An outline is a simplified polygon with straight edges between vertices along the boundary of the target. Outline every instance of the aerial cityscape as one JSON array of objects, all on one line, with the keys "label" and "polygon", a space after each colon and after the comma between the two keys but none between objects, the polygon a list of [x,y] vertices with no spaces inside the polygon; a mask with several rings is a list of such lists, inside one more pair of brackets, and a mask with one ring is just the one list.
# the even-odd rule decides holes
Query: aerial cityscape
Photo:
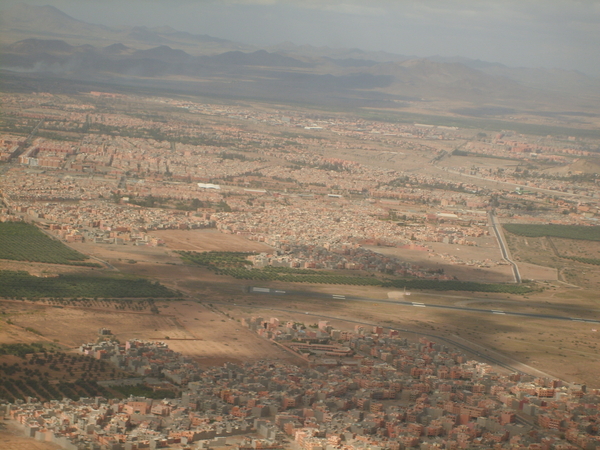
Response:
[{"label": "aerial cityscape", "polygon": [[[600,107],[600,67],[594,66],[600,27],[578,27],[583,46],[555,31],[554,22],[567,14],[573,23],[598,24],[600,11],[584,2],[573,7],[559,0],[540,18],[526,4],[431,2],[427,7],[381,0],[369,6],[361,2],[234,1],[214,2],[120,2],[10,0],[0,7],[0,411],[1,450],[283,449],[300,450],[506,449],[543,450],[600,449]],[[513,31],[525,44],[505,38],[505,52],[491,47],[493,17],[500,28],[518,15]],[[571,55],[550,56],[544,34],[549,32]],[[423,31],[429,24],[437,27],[430,42]],[[421,42],[408,45],[405,32]]]}]

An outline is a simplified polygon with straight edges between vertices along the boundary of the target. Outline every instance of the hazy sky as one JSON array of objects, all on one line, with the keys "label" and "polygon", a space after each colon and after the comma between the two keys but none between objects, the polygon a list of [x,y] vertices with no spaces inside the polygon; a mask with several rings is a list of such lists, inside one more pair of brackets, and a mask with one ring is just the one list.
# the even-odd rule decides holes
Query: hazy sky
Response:
[{"label": "hazy sky", "polygon": [[[600,77],[600,0],[316,0],[23,0],[28,3],[53,5],[77,19],[107,25],[140,25],[153,26],[168,25],[179,30],[202,34],[263,46],[289,41],[299,44],[338,47],[355,47],[367,50],[380,50],[407,55],[428,56],[461,56],[517,66],[575,69]],[[13,4],[16,0],[2,0],[5,5]]]}]

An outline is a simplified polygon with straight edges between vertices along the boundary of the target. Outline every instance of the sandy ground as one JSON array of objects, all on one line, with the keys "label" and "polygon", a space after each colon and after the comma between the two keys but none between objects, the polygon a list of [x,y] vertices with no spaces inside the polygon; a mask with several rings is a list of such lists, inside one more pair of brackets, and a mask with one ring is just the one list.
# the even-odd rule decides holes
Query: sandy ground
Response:
[{"label": "sandy ground", "polygon": [[427,268],[438,269],[443,269],[445,274],[453,276],[464,281],[497,282],[501,283],[513,281],[512,271],[509,265],[494,265],[488,268],[464,264],[453,264],[448,259],[438,256],[442,254],[457,254],[463,261],[476,260],[482,261],[488,259],[499,260],[497,247],[495,248],[461,246],[438,243],[428,243],[434,250],[430,252],[390,247],[382,247],[370,246],[366,247],[376,252],[397,257],[401,259]]},{"label": "sandy ground", "polygon": [[[239,321],[227,316],[218,309],[196,302],[191,301],[165,303],[160,305],[160,314],[129,312],[73,307],[57,308],[29,303],[0,302],[0,307],[5,307],[9,312],[13,325],[2,324],[0,331],[0,341],[5,342],[29,342],[46,340],[64,345],[74,349],[83,343],[95,341],[98,336],[98,328],[108,327],[120,342],[133,338],[168,341],[170,348],[198,359],[200,363],[206,365],[219,364],[225,361],[241,361],[261,359],[284,359],[295,360],[276,346],[241,327]],[[30,327],[41,334],[36,334],[25,331],[24,327]]]},{"label": "sandy ground", "polygon": [[[576,286],[596,290],[600,288],[600,266],[582,263],[560,257],[559,255],[570,256],[580,256],[589,258],[600,259],[600,242],[581,241],[566,239],[553,238],[549,239],[544,237],[534,238],[519,236],[506,232],[507,241],[514,259],[518,264],[520,268],[526,268],[536,264],[540,267],[548,267],[547,271],[555,271],[557,280]],[[527,275],[522,273],[523,278],[545,279]]]},{"label": "sandy ground", "polygon": [[221,233],[220,231],[212,229],[204,230],[166,230],[154,231],[150,234],[164,240],[168,248],[174,250],[201,251],[234,251],[257,252],[271,252],[273,248],[263,243],[249,240],[242,236]]},{"label": "sandy ground", "polygon": [[0,441],[3,450],[59,450],[63,448],[55,444],[37,441],[33,439],[22,436],[13,435],[5,432],[0,432]]},{"label": "sandy ground", "polygon": [[163,310],[163,314],[173,314],[179,321],[189,335],[197,340],[170,340],[167,345],[174,350],[194,357],[203,365],[220,364],[226,361],[240,362],[261,359],[282,359],[297,362],[296,358],[291,357],[288,353],[266,340],[259,337],[239,323],[240,317],[230,316],[217,305],[211,306],[195,303],[180,302],[170,304]]},{"label": "sandy ground", "polygon": [[1,450],[59,450],[63,448],[52,443],[36,441],[35,439],[25,437],[19,424],[13,421],[5,421],[0,424],[0,445]]},{"label": "sandy ground", "polygon": [[131,261],[140,262],[145,262],[157,264],[175,263],[180,261],[178,255],[174,254],[164,247],[134,246],[129,244],[125,245],[105,244],[96,244],[89,242],[83,243],[75,243],[68,245],[81,252],[111,263],[120,262],[118,261],[127,262]]}]

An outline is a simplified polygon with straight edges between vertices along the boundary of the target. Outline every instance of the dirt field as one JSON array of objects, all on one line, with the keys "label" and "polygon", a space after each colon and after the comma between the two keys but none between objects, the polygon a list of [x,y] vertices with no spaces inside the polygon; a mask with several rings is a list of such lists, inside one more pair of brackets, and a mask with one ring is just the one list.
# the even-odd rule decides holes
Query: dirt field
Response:
[{"label": "dirt field", "polygon": [[[557,274],[557,279],[566,283],[585,288],[600,289],[600,266],[581,263],[561,257],[558,255],[573,256],[578,256],[590,258],[600,258],[600,242],[595,242],[541,237],[535,238],[520,236],[505,232],[506,239],[513,257],[520,267],[527,268],[531,263],[540,267],[546,266]],[[523,278],[542,279],[533,277],[522,273]]]},{"label": "dirt field", "polygon": [[220,231],[212,229],[206,230],[165,230],[153,231],[151,234],[165,241],[167,247],[172,250],[202,251],[229,251],[260,252],[271,252],[273,248],[263,243],[249,240],[241,236],[221,233]]},{"label": "dirt field", "polygon": [[456,254],[462,261],[483,261],[487,260],[500,261],[499,252],[496,244],[495,248],[491,246],[481,247],[458,246],[449,244],[435,243],[428,243],[434,251],[430,252],[389,247],[376,247],[372,246],[366,247],[376,252],[397,257],[403,260],[430,268],[444,270],[444,274],[454,276],[460,280],[484,282],[511,282],[513,278],[510,266],[504,265],[490,264],[491,267],[479,267],[474,264],[452,264],[448,258],[440,255]]},{"label": "dirt field", "polygon": [[284,359],[294,363],[298,361],[273,344],[259,337],[239,323],[240,317],[228,317],[217,304],[213,307],[187,302],[171,303],[163,310],[163,314],[173,314],[190,335],[198,340],[170,340],[167,345],[174,350],[194,357],[203,365],[221,364],[226,361],[240,362],[249,360],[268,359]]},{"label": "dirt field", "polygon": [[[0,306],[6,309],[14,325],[8,325],[4,322],[0,331],[0,341],[5,342],[31,342],[45,340],[58,343],[73,349],[84,343],[95,341],[98,336],[98,328],[108,327],[121,343],[128,339],[166,340],[173,350],[198,358],[200,363],[206,365],[219,364],[225,361],[240,361],[262,359],[289,359],[288,355],[277,347],[240,326],[237,321],[206,305],[190,301],[160,304],[160,314],[128,312],[74,307],[57,308],[29,303],[0,302]],[[25,331],[26,326],[34,329],[38,334]]]},{"label": "dirt field", "polygon": [[176,263],[180,261],[178,255],[174,254],[164,247],[136,246],[131,245],[97,244],[88,242],[84,243],[69,244],[71,247],[81,252],[95,257],[112,264],[121,261],[127,264],[129,261],[140,262],[144,262],[157,264]]},{"label": "dirt field", "polygon": [[15,435],[5,432],[0,432],[0,441],[3,450],[60,450],[63,448],[55,444],[44,442],[40,442],[33,439]]}]

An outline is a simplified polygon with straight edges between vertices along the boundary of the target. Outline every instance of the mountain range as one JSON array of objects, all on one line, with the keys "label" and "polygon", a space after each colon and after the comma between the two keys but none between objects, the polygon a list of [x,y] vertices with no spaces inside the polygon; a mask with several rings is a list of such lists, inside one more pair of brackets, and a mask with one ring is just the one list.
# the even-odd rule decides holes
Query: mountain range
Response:
[{"label": "mountain range", "polygon": [[501,64],[458,57],[450,58],[435,56],[424,58],[355,49],[337,49],[285,43],[263,49],[214,37],[178,31],[169,27],[125,27],[113,28],[76,20],[54,7],[19,4],[1,13],[0,19],[1,67],[5,73],[35,74],[70,79],[148,86],[167,86],[172,89],[204,94],[235,96],[246,98],[400,108],[408,102],[419,103],[448,101],[460,104],[463,111],[492,111],[537,110],[546,111],[567,110],[571,115],[600,113],[600,80],[575,71],[508,67]]}]

